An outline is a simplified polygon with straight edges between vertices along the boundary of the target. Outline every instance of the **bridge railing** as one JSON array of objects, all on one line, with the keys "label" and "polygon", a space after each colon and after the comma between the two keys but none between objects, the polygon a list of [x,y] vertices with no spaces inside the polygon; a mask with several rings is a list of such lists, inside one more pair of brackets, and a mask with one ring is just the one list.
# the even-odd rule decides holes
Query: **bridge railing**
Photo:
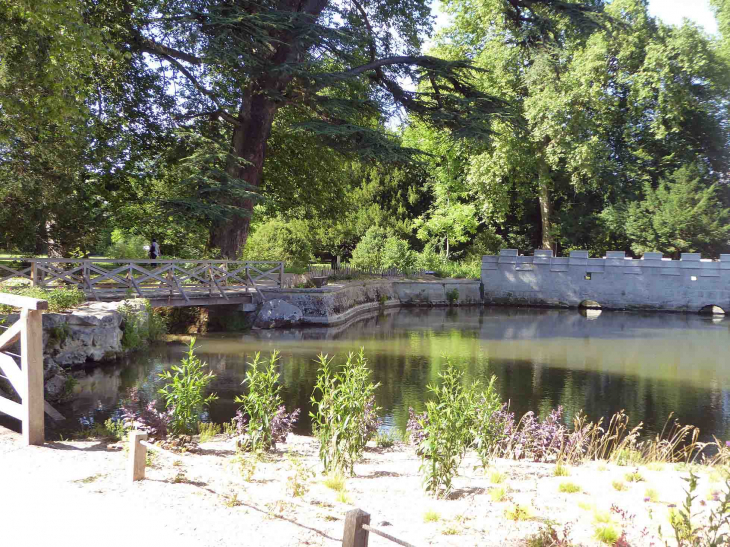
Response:
[{"label": "bridge railing", "polygon": [[24,280],[34,286],[45,288],[56,288],[66,286],[74,286],[85,291],[88,297],[99,300],[117,298],[132,295],[148,298],[158,298],[168,296],[180,296],[189,301],[190,297],[217,296],[228,299],[232,294],[282,286],[284,274],[284,263],[279,261],[256,261],[161,259],[77,259],[33,258],[29,259],[0,259],[0,283],[12,280]]},{"label": "bridge railing", "polygon": [[[47,301],[15,295],[0,293],[0,304],[13,306],[21,310],[19,319],[12,324],[0,326],[0,373],[20,397],[21,403],[0,396],[0,412],[7,414],[21,421],[23,441],[25,445],[42,445],[44,441],[44,410],[45,406],[44,393],[42,311],[48,307]],[[19,367],[16,360],[21,361]],[[15,354],[12,350],[20,352]]]}]

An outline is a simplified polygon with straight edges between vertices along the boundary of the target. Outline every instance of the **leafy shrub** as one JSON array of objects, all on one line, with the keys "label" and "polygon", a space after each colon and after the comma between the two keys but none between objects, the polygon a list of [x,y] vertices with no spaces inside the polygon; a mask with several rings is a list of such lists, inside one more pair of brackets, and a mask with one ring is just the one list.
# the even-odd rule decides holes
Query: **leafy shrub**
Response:
[{"label": "leafy shrub", "polygon": [[204,392],[209,384],[216,376],[211,372],[205,373],[206,363],[202,362],[194,353],[195,337],[190,342],[188,352],[179,365],[171,366],[172,373],[169,369],[159,375],[166,383],[159,391],[165,401],[167,409],[171,412],[170,430],[174,435],[187,434],[192,434],[196,432],[202,410],[218,397],[214,393],[205,397]]},{"label": "leafy shrub", "polygon": [[490,483],[495,484],[500,484],[504,482],[506,478],[506,474],[498,471],[493,471],[490,475]]},{"label": "leafy shrub", "polygon": [[310,231],[302,221],[294,220],[287,222],[280,219],[272,219],[256,227],[249,237],[243,251],[242,260],[261,260],[284,261],[289,265],[298,266],[306,266],[312,258],[313,249],[311,240],[309,236]]},{"label": "leafy shrub", "polygon": [[612,483],[613,488],[617,491],[624,491],[628,489],[627,485],[623,482],[618,480],[614,480]]},{"label": "leafy shrub", "polygon": [[354,464],[361,456],[367,441],[377,432],[380,422],[377,416],[374,393],[379,384],[373,384],[370,380],[370,373],[362,348],[357,356],[350,353],[345,364],[341,366],[339,371],[335,372],[331,366],[332,360],[325,355],[318,355],[319,367],[317,380],[311,400],[316,412],[311,412],[313,432],[320,442],[319,456],[326,472],[353,473]]},{"label": "leafy shrub", "polygon": [[571,475],[568,467],[561,464],[562,463],[557,463],[555,468],[554,471],[554,476],[558,476],[562,477]]},{"label": "leafy shrub", "polygon": [[[76,287],[69,286],[56,288],[51,290],[43,289],[39,287],[17,286],[18,287],[2,286],[0,291],[14,295],[46,300],[48,303],[48,311],[53,312],[63,312],[77,307],[85,302],[86,298],[84,292]],[[0,305],[0,313],[12,313],[15,309],[8,305]]]},{"label": "leafy shrub", "polygon": [[122,416],[125,427],[146,432],[153,437],[166,437],[172,417],[172,411],[161,412],[157,410],[157,400],[146,401],[143,393],[136,388],[129,389],[127,398],[122,405]]},{"label": "leafy shrub", "polygon": [[628,472],[625,476],[625,480],[628,482],[639,482],[644,481],[644,479],[637,469],[636,471],[629,473]]},{"label": "leafy shrub", "polygon": [[143,248],[151,242],[142,236],[129,234],[119,229],[114,229],[111,234],[111,245],[104,251],[106,256],[110,258],[123,259],[144,259],[148,258],[148,251]]},{"label": "leafy shrub", "polygon": [[659,498],[659,494],[656,489],[651,488],[647,488],[645,492],[645,501],[650,501],[654,503],[658,502]]},{"label": "leafy shrub", "polygon": [[504,486],[496,487],[489,490],[489,496],[493,502],[501,502],[507,500],[508,488]]},{"label": "leafy shrub", "polygon": [[279,357],[278,352],[274,351],[266,365],[261,359],[260,353],[256,353],[253,362],[248,363],[249,367],[243,382],[248,387],[248,394],[235,397],[236,402],[241,403],[243,412],[237,413],[237,421],[240,425],[238,434],[248,436],[245,448],[256,451],[273,449],[277,442],[284,443],[298,418],[299,408],[287,415],[280,393],[279,374],[276,370]]},{"label": "leafy shrub", "polygon": [[452,305],[458,302],[459,297],[459,293],[458,289],[454,288],[446,292],[446,298],[450,305]]},{"label": "leafy shrub", "polygon": [[419,423],[425,435],[418,448],[422,463],[420,469],[424,477],[424,488],[436,496],[447,495],[451,492],[453,479],[457,474],[458,468],[466,451],[473,441],[472,427],[473,423],[475,391],[476,384],[468,388],[462,387],[463,374],[448,360],[444,373],[439,373],[440,386],[427,386],[434,398],[426,404],[427,420]]},{"label": "leafy shrub", "polygon": [[386,269],[393,268],[397,268],[398,270],[407,274],[415,270],[416,264],[416,254],[410,247],[408,242],[397,237],[389,236],[385,241],[382,251],[382,262],[381,267]]},{"label": "leafy shrub", "polygon": [[367,231],[362,238],[353,251],[350,263],[353,267],[361,269],[374,268],[383,268],[383,252],[388,234],[384,229],[377,226],[372,226]]},{"label": "leafy shrub", "polygon": [[167,331],[167,321],[165,317],[153,309],[149,301],[144,298],[141,308],[138,304],[130,302],[124,302],[118,309],[123,318],[122,325],[123,336],[122,337],[122,348],[129,350],[135,350],[145,346],[148,342],[159,340]]},{"label": "leafy shrub", "polygon": [[104,422],[104,426],[108,432],[111,437],[117,440],[126,440],[127,435],[132,428],[126,425],[123,420],[116,420],[109,418]]},{"label": "leafy shrub", "polygon": [[510,507],[505,510],[505,517],[516,522],[530,519],[532,516],[530,509],[526,506],[522,506],[518,504],[513,505],[515,506]]}]

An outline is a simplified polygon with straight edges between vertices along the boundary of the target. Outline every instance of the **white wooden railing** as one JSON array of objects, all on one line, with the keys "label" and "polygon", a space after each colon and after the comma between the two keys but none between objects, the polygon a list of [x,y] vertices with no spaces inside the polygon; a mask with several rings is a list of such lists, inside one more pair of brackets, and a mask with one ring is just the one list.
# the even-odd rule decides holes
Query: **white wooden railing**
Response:
[{"label": "white wooden railing", "polygon": [[185,259],[168,260],[158,259],[131,260],[127,259],[20,259],[0,259],[0,284],[14,279],[29,282],[34,286],[49,288],[64,286],[75,286],[84,291],[88,297],[97,300],[117,299],[131,293],[144,298],[181,297],[187,302],[196,297],[217,297],[227,300],[233,295],[250,292],[258,292],[262,289],[282,286],[284,274],[284,263],[275,261],[189,260]]},{"label": "white wooden railing", "polygon": [[[42,445],[44,441],[44,389],[42,323],[42,310],[48,309],[48,304],[45,300],[0,293],[0,303],[21,309],[19,319],[11,325],[0,325],[0,372],[20,397],[21,403],[0,396],[0,411],[21,421],[23,442],[27,445]],[[11,352],[20,341],[18,354]]]}]

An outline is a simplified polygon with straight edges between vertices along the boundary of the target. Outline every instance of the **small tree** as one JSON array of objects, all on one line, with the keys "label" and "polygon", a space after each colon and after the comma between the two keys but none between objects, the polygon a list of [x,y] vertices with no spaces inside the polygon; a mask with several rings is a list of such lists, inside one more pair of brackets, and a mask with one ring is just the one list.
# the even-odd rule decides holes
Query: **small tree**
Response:
[{"label": "small tree", "polygon": [[382,268],[383,264],[383,252],[388,234],[385,229],[377,226],[372,226],[367,231],[353,251],[351,263],[354,267],[363,269],[374,268]]},{"label": "small tree", "polygon": [[669,179],[662,181],[656,189],[646,185],[644,201],[629,205],[626,223],[626,233],[632,241],[631,247],[634,252],[641,254],[654,251],[664,252],[678,259],[682,252],[699,252],[715,256],[728,250],[730,237],[730,209],[723,207],[718,197],[717,186],[704,184],[702,174],[697,166],[691,165],[678,169]]},{"label": "small tree", "polygon": [[194,353],[195,337],[190,342],[188,352],[179,365],[172,366],[170,370],[163,372],[159,376],[168,382],[159,391],[166,403],[166,407],[171,413],[170,425],[169,429],[174,435],[187,434],[194,434],[197,430],[202,411],[212,402],[217,399],[217,394],[211,394],[205,397],[204,393],[208,385],[216,376],[211,372],[205,373],[206,363],[202,362]]}]

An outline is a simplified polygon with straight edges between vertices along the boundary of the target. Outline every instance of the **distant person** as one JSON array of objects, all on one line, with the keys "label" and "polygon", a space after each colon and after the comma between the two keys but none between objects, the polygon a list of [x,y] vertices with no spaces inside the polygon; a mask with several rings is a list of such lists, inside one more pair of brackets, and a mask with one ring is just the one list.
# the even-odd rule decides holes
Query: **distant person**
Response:
[{"label": "distant person", "polygon": [[[161,253],[159,245],[154,237],[150,246],[149,253],[149,257],[153,260],[159,257]],[[155,268],[157,267],[157,263],[152,263],[152,267]]]}]

